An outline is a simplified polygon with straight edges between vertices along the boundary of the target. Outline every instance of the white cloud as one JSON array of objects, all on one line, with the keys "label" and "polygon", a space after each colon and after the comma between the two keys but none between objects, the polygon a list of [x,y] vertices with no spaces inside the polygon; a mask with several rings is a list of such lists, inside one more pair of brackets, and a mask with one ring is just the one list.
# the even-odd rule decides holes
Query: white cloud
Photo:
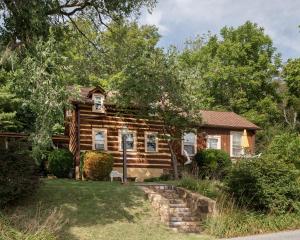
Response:
[{"label": "white cloud", "polygon": [[203,34],[210,30],[216,34],[224,26],[238,26],[249,20],[257,23],[265,29],[266,33],[272,37],[275,45],[285,58],[300,56],[300,35],[298,27],[300,24],[300,1],[296,0],[204,0],[158,0],[159,2],[152,14],[144,13],[141,19],[141,23],[153,24],[157,26],[160,32],[163,36],[161,41],[161,45],[166,46],[171,44],[182,45],[185,40],[198,34]]}]

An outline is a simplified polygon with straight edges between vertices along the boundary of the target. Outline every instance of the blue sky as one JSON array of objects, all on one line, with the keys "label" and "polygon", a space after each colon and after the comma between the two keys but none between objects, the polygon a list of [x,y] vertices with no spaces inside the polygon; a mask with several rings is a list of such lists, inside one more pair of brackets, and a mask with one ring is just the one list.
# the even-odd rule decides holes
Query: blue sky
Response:
[{"label": "blue sky", "polygon": [[140,18],[140,23],[145,24],[153,24],[157,26],[162,37],[160,41],[159,45],[163,47],[167,47],[172,44],[180,48],[184,47],[184,42],[188,39],[194,38],[195,36],[204,34],[210,31],[217,34],[223,26],[238,26],[249,20],[258,24],[265,29],[265,32],[273,38],[274,45],[282,55],[283,59],[300,57],[300,32],[298,26],[300,23],[300,0],[158,0],[158,4],[151,14],[145,11]]}]

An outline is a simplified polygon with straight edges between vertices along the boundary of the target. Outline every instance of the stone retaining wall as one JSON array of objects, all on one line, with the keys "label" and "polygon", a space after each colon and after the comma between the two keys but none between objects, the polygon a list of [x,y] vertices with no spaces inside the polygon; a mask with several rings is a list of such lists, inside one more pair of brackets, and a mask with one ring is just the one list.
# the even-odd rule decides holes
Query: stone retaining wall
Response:
[{"label": "stone retaining wall", "polygon": [[148,187],[142,187],[145,193],[145,195],[146,199],[150,201],[151,205],[153,206],[156,211],[158,211],[160,218],[161,221],[165,223],[169,223],[170,216],[169,205],[169,201],[158,193],[156,192],[152,189]]},{"label": "stone retaining wall", "polygon": [[203,220],[217,212],[216,201],[204,196],[197,193],[192,192],[186,189],[169,185],[151,185],[143,188],[145,192],[147,197],[155,208],[157,209],[161,217],[161,220],[165,222],[169,217],[169,209],[168,200],[159,194],[160,191],[168,190],[172,190],[176,191],[179,196],[187,205],[195,216],[198,216],[200,220]]},{"label": "stone retaining wall", "polygon": [[199,216],[201,220],[202,220],[208,217],[206,216],[212,215],[216,213],[216,201],[204,196],[197,193],[195,193],[180,187],[174,187],[174,188],[182,200],[183,199],[186,203],[187,205],[195,215]]}]

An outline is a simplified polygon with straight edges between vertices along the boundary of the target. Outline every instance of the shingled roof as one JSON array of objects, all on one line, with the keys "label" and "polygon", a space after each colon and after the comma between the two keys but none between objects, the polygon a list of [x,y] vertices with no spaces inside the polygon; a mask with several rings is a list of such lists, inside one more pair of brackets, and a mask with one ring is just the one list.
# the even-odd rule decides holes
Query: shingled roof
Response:
[{"label": "shingled roof", "polygon": [[247,129],[256,130],[260,129],[259,127],[241,116],[233,112],[213,111],[202,110],[201,112],[202,120],[202,126],[215,127],[226,128],[243,129]]},{"label": "shingled roof", "polygon": [[[202,126],[213,127],[227,128],[238,129],[245,129],[256,130],[260,129],[259,127],[241,116],[233,112],[217,111],[201,110],[202,120]],[[99,87],[80,87],[80,97],[79,101],[84,102],[90,104],[94,103],[93,102],[91,98],[91,94],[96,91],[98,92],[105,93],[103,89]]]}]

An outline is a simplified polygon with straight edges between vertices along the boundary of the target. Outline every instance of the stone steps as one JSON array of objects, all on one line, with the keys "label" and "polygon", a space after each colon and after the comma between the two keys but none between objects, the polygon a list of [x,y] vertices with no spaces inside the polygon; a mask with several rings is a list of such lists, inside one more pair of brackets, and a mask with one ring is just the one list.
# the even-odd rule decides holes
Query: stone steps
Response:
[{"label": "stone steps", "polygon": [[184,222],[182,221],[191,222],[196,221],[199,219],[196,217],[194,217],[190,215],[191,216],[170,216],[170,221],[173,222]]},{"label": "stone steps", "polygon": [[216,202],[213,200],[199,194],[190,191],[183,188],[167,185],[153,183],[155,184],[148,185],[143,184],[142,188],[144,189],[146,196],[149,200],[154,208],[154,209],[158,211],[161,221],[167,224],[170,228],[175,231],[190,232],[194,232],[199,233],[201,229],[200,223],[209,216],[217,212],[216,207]]},{"label": "stone steps", "polygon": [[153,191],[150,195],[160,196],[163,200],[161,200],[159,205],[160,207],[160,211],[167,209],[167,214],[166,212],[160,213],[168,216],[161,217],[168,225],[172,230],[184,232],[199,232],[199,223],[200,221],[198,217],[194,216],[190,208],[189,208],[184,200],[180,198],[174,187],[170,186],[156,186],[149,188]]}]

